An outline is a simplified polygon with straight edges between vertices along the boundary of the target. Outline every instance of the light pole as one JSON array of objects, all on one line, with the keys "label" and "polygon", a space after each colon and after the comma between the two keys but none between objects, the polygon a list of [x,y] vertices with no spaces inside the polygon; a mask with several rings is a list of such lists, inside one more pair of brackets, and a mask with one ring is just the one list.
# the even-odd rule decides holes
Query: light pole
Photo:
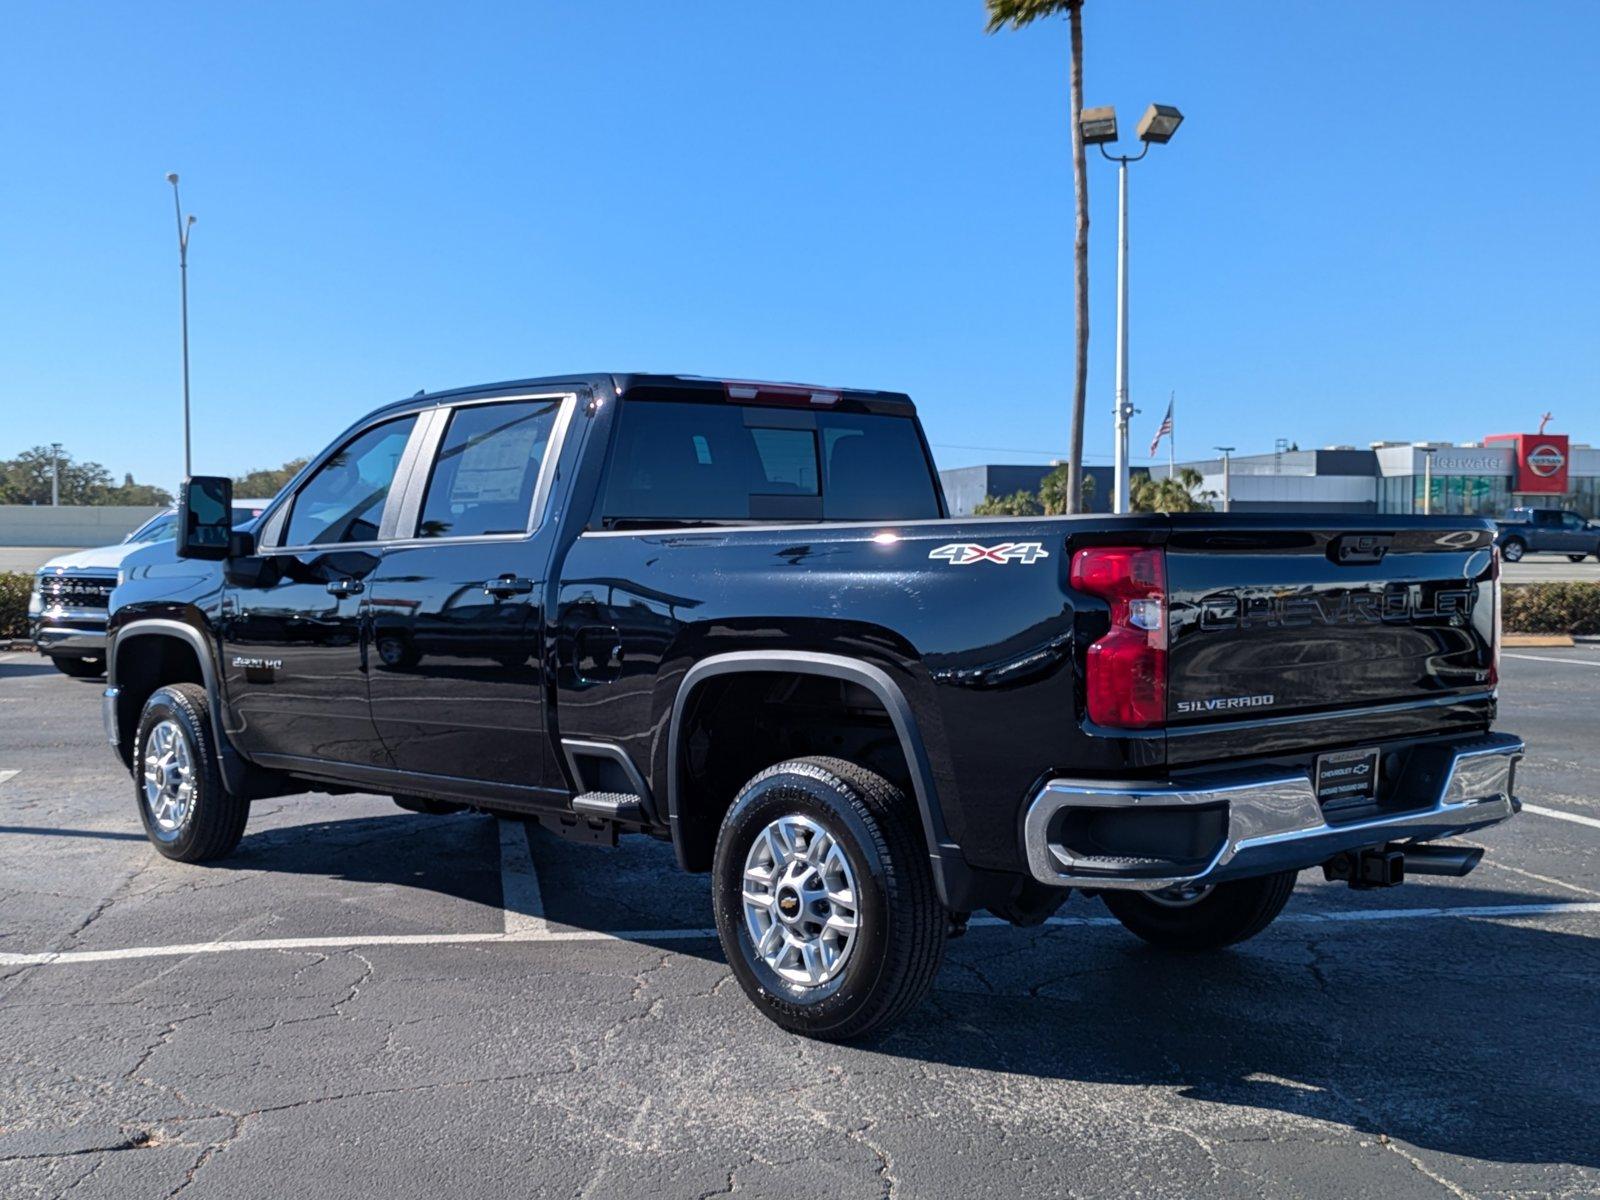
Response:
[{"label": "light pole", "polygon": [[52,448],[52,498],[51,503],[52,507],[59,506],[59,483],[61,443],[57,442],[51,444]]},{"label": "light pole", "polygon": [[1081,122],[1084,143],[1098,145],[1104,158],[1119,163],[1119,223],[1118,246],[1116,390],[1114,406],[1115,436],[1115,491],[1113,511],[1119,514],[1129,512],[1129,421],[1135,410],[1129,399],[1128,380],[1128,165],[1143,158],[1152,144],[1166,144],[1183,120],[1180,110],[1173,106],[1153,104],[1143,114],[1136,131],[1143,148],[1137,155],[1112,155],[1105,146],[1118,140],[1115,107],[1105,106],[1084,110]]},{"label": "light pole", "polygon": [[1231,512],[1231,466],[1230,455],[1235,450],[1235,446],[1215,446],[1214,448],[1222,453],[1223,483],[1223,509],[1224,513]]},{"label": "light pole", "polygon": [[184,474],[186,478],[191,474],[190,387],[187,312],[187,250],[190,230],[196,219],[192,214],[185,218],[179,198],[177,172],[168,172],[166,178],[173,190],[177,227],[180,264],[182,344],[184,440]]}]

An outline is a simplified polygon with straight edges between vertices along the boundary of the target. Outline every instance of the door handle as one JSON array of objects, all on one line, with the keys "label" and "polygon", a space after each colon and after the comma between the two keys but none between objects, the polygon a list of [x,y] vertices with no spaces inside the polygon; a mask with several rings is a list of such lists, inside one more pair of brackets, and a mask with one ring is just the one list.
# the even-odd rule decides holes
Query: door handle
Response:
[{"label": "door handle", "polygon": [[497,578],[487,581],[483,586],[483,592],[493,596],[503,598],[514,595],[531,593],[534,585],[531,579],[517,577],[507,573]]},{"label": "door handle", "polygon": [[326,590],[329,594],[339,597],[344,597],[364,593],[364,583],[357,579],[339,579],[331,581],[326,584]]}]

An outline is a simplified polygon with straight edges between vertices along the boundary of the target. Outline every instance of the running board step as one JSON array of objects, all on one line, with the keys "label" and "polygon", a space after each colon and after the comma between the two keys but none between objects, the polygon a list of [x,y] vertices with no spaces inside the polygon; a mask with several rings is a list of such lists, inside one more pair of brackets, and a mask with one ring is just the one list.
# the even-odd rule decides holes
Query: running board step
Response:
[{"label": "running board step", "polygon": [[589,792],[575,796],[571,802],[572,812],[592,818],[632,823],[643,822],[643,807],[639,796],[627,793],[603,792]]}]

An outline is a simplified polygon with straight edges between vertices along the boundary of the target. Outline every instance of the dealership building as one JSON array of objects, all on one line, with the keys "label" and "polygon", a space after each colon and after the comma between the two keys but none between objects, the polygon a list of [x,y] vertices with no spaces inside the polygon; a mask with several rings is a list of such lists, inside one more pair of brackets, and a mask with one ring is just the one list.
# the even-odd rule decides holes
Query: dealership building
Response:
[{"label": "dealership building", "polygon": [[[1227,489],[1234,512],[1303,512],[1421,513],[1497,515],[1516,505],[1571,508],[1592,519],[1600,517],[1600,449],[1570,442],[1568,435],[1535,433],[1492,435],[1477,443],[1417,442],[1378,442],[1364,449],[1347,446],[1235,456],[1229,460]],[[953,514],[966,515],[984,494],[1005,495],[1027,486],[1022,477],[1041,479],[1052,468],[987,466],[941,472]],[[1224,465],[1219,457],[1177,464],[1198,471],[1217,508],[1224,491]],[[1166,465],[1134,469],[1159,478],[1169,473]],[[1110,493],[1097,490],[1095,509],[1103,508]],[[1431,485],[1431,504],[1425,505],[1424,494]],[[992,479],[1000,486],[978,487]]]}]

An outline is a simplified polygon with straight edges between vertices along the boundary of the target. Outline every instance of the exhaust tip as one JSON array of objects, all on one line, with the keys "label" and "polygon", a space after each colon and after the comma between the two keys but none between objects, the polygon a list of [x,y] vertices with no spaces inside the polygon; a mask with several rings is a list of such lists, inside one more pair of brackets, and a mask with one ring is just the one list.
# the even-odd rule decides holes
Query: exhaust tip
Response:
[{"label": "exhaust tip", "polygon": [[1420,844],[1402,848],[1407,870],[1413,875],[1431,875],[1457,878],[1466,876],[1478,866],[1484,855],[1483,848],[1445,845]]}]

